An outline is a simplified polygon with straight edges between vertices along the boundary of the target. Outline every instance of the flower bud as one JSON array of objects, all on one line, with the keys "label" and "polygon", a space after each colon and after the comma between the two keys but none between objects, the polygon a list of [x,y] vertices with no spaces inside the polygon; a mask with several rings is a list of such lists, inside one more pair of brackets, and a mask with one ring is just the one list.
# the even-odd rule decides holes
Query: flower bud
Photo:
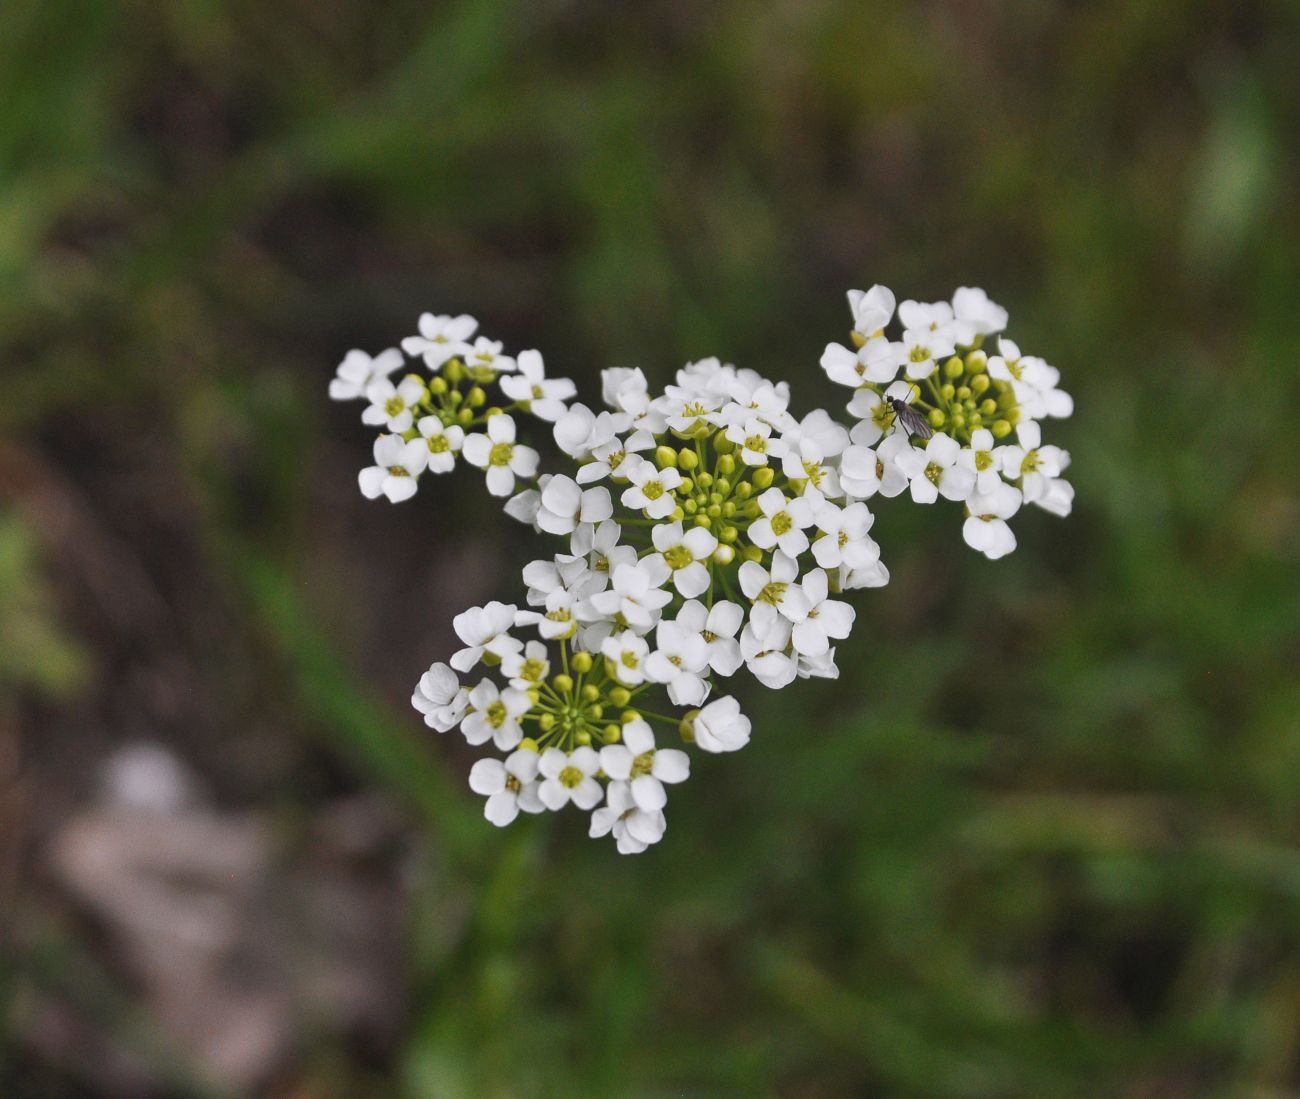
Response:
[{"label": "flower bud", "polygon": [[582,674],[588,673],[591,669],[593,665],[593,660],[590,653],[583,651],[575,654],[571,661],[571,665],[574,670]]},{"label": "flower bud", "polygon": [[742,555],[747,561],[760,562],[762,558],[762,550],[756,545],[750,544],[744,548]]},{"label": "flower bud", "polygon": [[946,383],[941,386],[940,391],[941,397],[945,400],[951,401],[955,397],[956,389],[952,383]]},{"label": "flower bud", "polygon": [[955,397],[961,401],[967,401],[971,396],[971,390],[969,386],[964,385],[957,388],[955,392]]},{"label": "flower bud", "polygon": [[965,366],[970,374],[975,375],[983,373],[987,368],[987,355],[981,350],[976,349],[968,352],[965,357]]},{"label": "flower bud", "polygon": [[678,505],[669,516],[670,520],[680,522],[685,520],[685,513],[682,507]]},{"label": "flower bud", "polygon": [[943,368],[945,376],[950,379],[955,379],[960,377],[964,372],[965,367],[962,358],[956,355],[953,355],[945,361]]},{"label": "flower bud", "polygon": [[526,693],[534,706],[538,704],[540,700],[540,693],[537,687],[529,687]]},{"label": "flower bud", "polygon": [[487,396],[485,391],[479,386],[475,384],[468,392],[466,399],[466,403],[472,408],[482,407],[486,402]]},{"label": "flower bud", "polygon": [[1006,437],[1011,433],[1012,425],[1005,419],[998,419],[991,425],[991,431],[995,438],[1001,439]]},{"label": "flower bud", "polygon": [[725,477],[719,477],[714,484],[715,489],[720,498],[718,502],[723,502],[730,493],[732,488],[731,481]]},{"label": "flower bud", "polygon": [[726,543],[733,543],[739,538],[739,532],[736,527],[728,525],[723,527],[718,536],[721,542]]},{"label": "flower bud", "polygon": [[572,691],[574,685],[574,681],[568,674],[560,673],[552,678],[552,684],[559,694],[566,694]]},{"label": "flower bud", "polygon": [[771,486],[775,478],[775,471],[769,466],[763,466],[754,470],[751,480],[755,488],[759,491],[763,491]]},{"label": "flower bud", "polygon": [[584,728],[579,730],[574,737],[576,743],[582,746],[587,746],[591,744],[592,738],[590,731]]},{"label": "flower bud", "polygon": [[699,509],[697,502],[693,499],[687,499],[683,504],[681,509],[687,514],[693,515],[697,513]]},{"label": "flower bud", "polygon": [[602,737],[606,744],[612,744],[621,741],[621,729],[619,725],[615,723],[610,723],[606,725],[602,731]]},{"label": "flower bud", "polygon": [[[735,460],[730,454],[724,454],[719,457],[717,464],[718,473],[729,478],[735,471],[736,465]],[[729,491],[729,489],[722,490],[720,486],[720,491]]]},{"label": "flower bud", "polygon": [[996,414],[997,410],[997,403],[991,398],[985,398],[980,405],[980,412],[985,416],[992,416]]},{"label": "flower bud", "polygon": [[584,712],[587,717],[594,721],[598,721],[604,716],[604,707],[597,702],[587,707]]},{"label": "flower bud", "polygon": [[[456,416],[456,422],[462,426],[469,426],[472,422],[474,418],[472,410],[466,408],[460,410]],[[459,392],[455,392],[450,395],[453,397],[460,397]]]},{"label": "flower bud", "polygon": [[679,723],[679,733],[685,743],[694,743],[694,719],[701,711],[697,708],[689,711],[684,715]]},{"label": "flower bud", "polygon": [[540,716],[538,721],[539,729],[544,732],[548,732],[553,729],[556,722],[555,714],[549,713],[545,713]]},{"label": "flower bud", "polygon": [[971,390],[975,395],[979,395],[985,392],[989,387],[991,380],[986,373],[976,374],[971,380],[970,383]]},{"label": "flower bud", "polygon": [[747,481],[741,481],[736,487],[734,491],[734,495],[741,500],[745,500],[752,495],[753,487],[751,483]]},{"label": "flower bud", "polygon": [[944,412],[939,409],[932,409],[928,415],[928,421],[932,427],[937,428],[943,427],[947,418]]},{"label": "flower bud", "polygon": [[626,688],[618,685],[609,691],[609,699],[612,705],[619,707],[626,707],[631,698],[631,692]]},{"label": "flower bud", "polygon": [[[706,512],[697,513],[694,518],[694,525],[707,529],[711,526],[711,517],[716,518],[714,507],[709,507]],[[720,514],[720,508],[715,510]]]},{"label": "flower bud", "polygon": [[[536,753],[540,750],[536,740],[530,736],[523,738],[518,747],[523,750],[531,751]],[[552,715],[543,715],[547,717]]]},{"label": "flower bud", "polygon": [[583,701],[590,703],[596,702],[600,697],[600,691],[594,684],[587,684],[582,687],[580,694]]},{"label": "flower bud", "polygon": [[667,445],[662,445],[656,448],[654,455],[654,459],[657,466],[661,469],[672,467],[676,467],[678,463],[678,456],[677,451]]},{"label": "flower bud", "polygon": [[[706,510],[706,514],[709,519],[716,519],[721,517],[722,509],[719,504],[711,504]],[[703,525],[709,525],[707,522]]]},{"label": "flower bud", "polygon": [[446,378],[448,383],[452,385],[457,385],[465,376],[465,368],[461,359],[454,358],[445,363],[441,374]]},{"label": "flower bud", "polygon": [[462,403],[464,399],[464,394],[457,390],[450,393],[447,400],[448,405],[453,408],[458,408]]},{"label": "flower bud", "polygon": [[677,463],[681,469],[689,471],[695,469],[699,463],[698,456],[695,450],[683,447],[676,453]]},{"label": "flower bud", "polygon": [[710,488],[714,482],[713,476],[705,470],[701,470],[695,477],[695,483],[700,487],[704,489]]},{"label": "flower bud", "polygon": [[720,430],[712,437],[712,447],[717,454],[724,456],[729,456],[735,451],[735,444],[727,438],[724,431]]},{"label": "flower bud", "polygon": [[737,509],[735,503],[729,500],[722,505],[722,515],[726,518],[732,518],[735,514]]},{"label": "flower bud", "polygon": [[620,722],[624,725],[641,718],[641,714],[636,709],[625,709],[620,716]]},{"label": "flower bud", "polygon": [[433,378],[429,385],[429,391],[434,395],[443,395],[447,393],[449,388],[448,384],[445,378],[439,376]]},{"label": "flower bud", "polygon": [[[712,556],[713,561],[721,566],[726,566],[731,564],[735,559],[735,551],[732,546],[723,544],[717,547]],[[734,528],[727,528],[733,530],[734,532]]]}]

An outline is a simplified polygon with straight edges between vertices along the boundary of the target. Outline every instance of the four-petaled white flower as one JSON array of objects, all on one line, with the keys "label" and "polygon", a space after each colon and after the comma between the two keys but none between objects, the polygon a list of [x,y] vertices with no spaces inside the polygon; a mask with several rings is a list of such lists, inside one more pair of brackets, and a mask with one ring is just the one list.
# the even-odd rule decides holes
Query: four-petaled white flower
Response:
[{"label": "four-petaled white flower", "polygon": [[868,291],[848,290],[848,299],[854,322],[854,330],[867,339],[880,333],[891,321],[896,305],[895,296],[890,289],[876,283]]},{"label": "four-petaled white flower", "polygon": [[426,366],[433,371],[437,371],[450,359],[457,356],[463,357],[469,350],[468,340],[472,338],[477,328],[477,321],[469,315],[448,316],[425,313],[420,316],[418,323],[419,335],[402,339],[402,349],[409,355],[423,357]]},{"label": "four-petaled white flower", "polygon": [[492,601],[481,607],[472,607],[453,618],[453,628],[465,646],[450,658],[450,665],[459,672],[469,672],[487,653],[500,660],[508,653],[519,651],[523,646],[521,641],[510,636],[509,631],[515,624],[516,605]]},{"label": "four-petaled white flower", "polygon": [[510,824],[520,812],[541,813],[546,808],[539,795],[537,779],[539,764],[538,753],[526,747],[515,750],[504,761],[488,758],[478,760],[470,770],[469,785],[473,791],[487,798],[484,808],[484,815],[489,822],[500,827]]},{"label": "four-petaled white flower", "polygon": [[647,517],[654,519],[666,519],[677,507],[675,491],[682,481],[681,473],[674,466],[659,470],[653,462],[641,459],[626,473],[631,484],[621,494],[621,502],[631,509],[644,511]]},{"label": "four-petaled white flower", "polygon": [[868,535],[875,518],[865,503],[855,502],[842,508],[829,501],[822,501],[814,507],[814,523],[822,533],[812,544],[812,553],[818,564],[826,569],[843,567],[851,569],[868,567],[880,558],[879,546]]},{"label": "four-petaled white flower", "polygon": [[521,403],[531,414],[544,421],[555,423],[567,412],[565,402],[576,395],[576,385],[568,378],[546,378],[542,355],[537,350],[524,350],[516,358],[517,372],[501,378],[499,383],[503,392],[513,400]]},{"label": "four-petaled white flower", "polygon": [[650,725],[638,718],[623,725],[621,743],[606,746],[599,752],[601,769],[613,780],[629,783],[634,802],[639,809],[652,813],[663,809],[668,799],[663,785],[684,782],[689,776],[689,757],[681,750],[669,748],[658,749]]},{"label": "four-petaled white flower", "polygon": [[365,395],[370,404],[362,413],[362,423],[373,426],[386,426],[389,431],[400,434],[410,429],[414,422],[414,411],[427,396],[428,392],[424,382],[416,375],[408,375],[395,386],[388,378],[381,378],[373,382],[367,387]]},{"label": "four-petaled white flower", "polygon": [[796,651],[803,656],[815,658],[825,655],[830,649],[830,640],[841,640],[849,636],[855,616],[855,610],[846,602],[830,599],[827,573],[819,568],[807,573],[802,582],[802,588],[809,605],[806,616],[792,627],[792,642]]},{"label": "four-petaled white flower", "polygon": [[568,753],[558,748],[548,748],[540,755],[539,770],[542,779],[538,791],[540,798],[549,810],[557,811],[571,802],[581,809],[592,809],[602,800],[603,789],[594,776],[600,771],[600,757],[594,749],[588,746],[581,746]]},{"label": "four-petaled white flower", "polygon": [[598,616],[611,620],[620,620],[628,627],[641,634],[648,632],[658,620],[661,610],[673,597],[662,587],[669,575],[669,569],[661,556],[653,555],[633,564],[621,564],[614,570],[609,588],[593,595],[586,601]]},{"label": "four-petaled white flower", "polygon": [[718,539],[706,527],[694,526],[684,532],[682,522],[660,523],[651,529],[652,543],[672,573],[673,585],[682,596],[690,598],[703,594],[710,585],[710,571],[706,563],[719,546]]},{"label": "four-petaled white flower", "polygon": [[740,566],[739,579],[744,594],[753,602],[750,617],[761,636],[765,636],[774,619],[779,616],[793,623],[801,621],[806,617],[809,607],[808,598],[797,583],[799,570],[795,560],[778,549],[774,552],[770,570],[755,562],[748,561]]},{"label": "four-petaled white flower", "polygon": [[489,370],[495,373],[508,373],[516,370],[516,362],[514,358],[501,354],[503,346],[502,341],[494,341],[480,335],[473,344],[463,351],[462,356],[469,367]]},{"label": "four-petaled white flower", "polygon": [[373,450],[375,465],[361,470],[359,474],[360,489],[367,498],[374,499],[383,494],[394,504],[410,498],[416,494],[418,476],[426,467],[429,457],[429,451],[424,441],[419,438],[406,443],[400,435],[390,434],[376,438]]},{"label": "four-petaled white flower", "polygon": [[676,626],[696,634],[704,641],[706,660],[714,672],[726,678],[736,673],[743,660],[736,636],[744,621],[744,611],[737,603],[723,600],[715,602],[711,608],[707,608],[697,600],[687,600],[678,611],[674,620]]},{"label": "four-petaled white flower", "polygon": [[985,291],[981,288],[961,287],[955,291],[952,301],[956,321],[969,325],[974,334],[985,336],[999,332],[1005,328],[1008,321],[1008,314],[1006,309],[991,301]]},{"label": "four-petaled white flower", "polygon": [[445,426],[438,416],[430,415],[419,420],[418,429],[425,442],[428,451],[427,468],[432,473],[445,473],[451,471],[455,464],[455,455],[461,451],[465,437],[463,429],[456,425]]},{"label": "four-petaled white flower", "polygon": [[606,804],[593,812],[588,835],[596,839],[612,833],[620,854],[633,854],[642,852],[662,838],[666,829],[666,818],[662,811],[647,812],[637,806],[630,783],[616,780],[609,783],[606,793]]},{"label": "four-petaled white flower", "polygon": [[991,559],[997,559],[1011,552],[1016,547],[1016,540],[1006,520],[1015,514],[1021,505],[1022,495],[1014,486],[1000,481],[990,493],[974,493],[966,504],[970,513],[963,526],[963,537],[967,544]]},{"label": "four-petaled white flower", "polygon": [[541,492],[540,507],[535,522],[540,529],[552,534],[571,534],[581,524],[600,523],[613,515],[613,504],[608,490],[602,486],[584,490],[571,478],[560,475],[551,477]]},{"label": "four-petaled white flower", "polygon": [[537,451],[516,443],[516,426],[514,420],[505,413],[488,417],[485,434],[471,434],[464,439],[462,452],[467,462],[486,470],[487,489],[494,496],[509,496],[514,490],[516,477],[531,478],[536,474],[539,458]]},{"label": "four-petaled white flower", "polygon": [[656,630],[656,645],[646,662],[646,675],[649,680],[666,686],[671,701],[678,706],[701,705],[708,694],[708,687],[703,676],[709,665],[708,646],[700,633],[674,620],[660,620]]},{"label": "four-petaled white flower", "polygon": [[751,731],[751,721],[741,712],[738,701],[731,697],[725,697],[711,702],[694,716],[692,726],[695,743],[703,750],[715,753],[737,751],[749,742]]},{"label": "four-petaled white flower", "polygon": [[349,351],[337,369],[336,377],[330,382],[329,395],[332,400],[349,400],[364,397],[368,388],[377,381],[386,380],[390,374],[402,366],[405,360],[398,349],[390,348],[373,357],[364,351],[356,349]]},{"label": "four-petaled white flower", "polygon": [[927,330],[909,329],[904,332],[901,351],[901,356],[907,377],[914,380],[926,379],[933,373],[939,360],[951,355],[955,349],[953,342],[938,332]]},{"label": "four-petaled white flower", "polygon": [[518,746],[523,736],[520,720],[532,707],[532,701],[526,692],[511,687],[501,690],[490,680],[483,680],[469,692],[469,700],[472,710],[461,723],[461,730],[470,745],[481,745],[491,740],[499,750],[508,751]]},{"label": "four-petaled white flower", "polygon": [[611,635],[603,641],[600,652],[607,658],[612,673],[619,682],[626,686],[637,686],[646,681],[646,665],[650,649],[644,638],[628,629]]},{"label": "four-petaled white flower", "polygon": [[747,533],[751,542],[763,549],[777,547],[790,558],[796,558],[809,547],[809,539],[804,530],[813,524],[812,504],[808,498],[801,496],[788,500],[781,490],[774,487],[762,493],[757,499],[762,514],[751,523]]},{"label": "four-petaled white flower", "polygon": [[435,663],[422,676],[412,696],[412,706],[424,715],[425,723],[440,733],[448,731],[458,725],[463,718],[469,705],[469,691],[461,686],[455,673],[447,664]]},{"label": "four-petaled white flower", "polygon": [[895,461],[900,470],[906,475],[910,484],[912,498],[916,503],[931,504],[941,495],[950,500],[964,500],[974,486],[975,473],[959,463],[961,447],[955,439],[945,434],[936,434],[929,441],[924,450],[909,446],[898,454]]}]

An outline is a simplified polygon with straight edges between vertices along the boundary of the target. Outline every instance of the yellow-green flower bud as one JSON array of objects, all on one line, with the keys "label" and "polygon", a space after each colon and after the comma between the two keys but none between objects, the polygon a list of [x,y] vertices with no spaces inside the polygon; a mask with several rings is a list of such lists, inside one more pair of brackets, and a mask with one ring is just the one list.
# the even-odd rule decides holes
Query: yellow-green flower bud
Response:
[{"label": "yellow-green flower bud", "polygon": [[981,350],[976,349],[968,352],[965,357],[965,364],[967,369],[970,374],[975,375],[982,373],[987,369],[987,354]]},{"label": "yellow-green flower bud", "polygon": [[555,715],[551,713],[545,713],[540,716],[538,721],[539,729],[544,732],[548,732],[553,729],[556,723]]},{"label": "yellow-green flower bud", "polygon": [[726,543],[733,543],[739,538],[739,532],[736,527],[728,525],[723,527],[718,536],[721,542]]},{"label": "yellow-green flower bud", "polygon": [[737,510],[736,505],[733,501],[727,500],[722,506],[722,514],[724,518],[733,518]]},{"label": "yellow-green flower bud", "polygon": [[718,473],[729,478],[735,471],[736,465],[735,459],[729,454],[724,454],[719,457],[717,464]]},{"label": "yellow-green flower bud", "polygon": [[850,332],[850,339],[853,344],[855,349],[859,350],[866,344],[866,337],[855,329]]},{"label": "yellow-green flower bud", "polygon": [[453,358],[444,365],[442,373],[443,375],[451,385],[457,385],[465,376],[465,368],[461,359],[457,358]]},{"label": "yellow-green flower bud", "polygon": [[457,408],[461,405],[464,400],[464,394],[457,390],[452,392],[448,395],[447,402],[450,407]]},{"label": "yellow-green flower bud", "polygon": [[[536,740],[531,737],[524,737],[521,741],[518,747],[523,750],[538,752],[539,746]],[[552,715],[543,715],[548,717]]]},{"label": "yellow-green flower bud", "polygon": [[592,738],[590,731],[584,728],[579,730],[574,737],[576,743],[582,746],[587,746],[591,744]]},{"label": "yellow-green flower bud", "polygon": [[598,702],[587,707],[584,712],[587,717],[594,721],[598,721],[604,716],[604,707]]},{"label": "yellow-green flower bud", "polygon": [[723,477],[719,477],[714,484],[714,489],[719,498],[718,502],[723,502],[730,493],[732,488],[731,481],[727,478]]},{"label": "yellow-green flower bud", "polygon": [[1012,426],[1006,419],[998,419],[991,425],[991,431],[995,438],[1001,439],[1007,437],[1012,432]]},{"label": "yellow-green flower bud", "polygon": [[751,483],[747,481],[741,481],[736,487],[734,491],[734,495],[741,500],[747,499],[753,493],[753,487]]},{"label": "yellow-green flower bud", "polygon": [[480,386],[474,385],[468,392],[466,399],[467,404],[473,408],[481,407],[486,403],[487,397],[486,393]]},{"label": "yellow-green flower bud", "polygon": [[575,654],[571,661],[571,665],[574,670],[582,674],[589,673],[593,665],[593,660],[592,655],[588,652],[583,651]]},{"label": "yellow-green flower bud", "polygon": [[622,708],[627,706],[631,698],[631,693],[627,688],[620,686],[616,686],[609,691],[609,699],[612,705]]},{"label": "yellow-green flower bud", "polygon": [[991,380],[985,372],[974,376],[970,382],[970,386],[973,393],[978,396],[986,391],[989,387]]},{"label": "yellow-green flower bud", "polygon": [[694,499],[687,499],[683,504],[681,509],[687,514],[693,515],[697,513],[700,507]]},{"label": "yellow-green flower bud", "polygon": [[945,400],[951,401],[954,397],[956,390],[952,383],[944,383],[940,389],[941,397]]},{"label": "yellow-green flower bud", "polygon": [[724,497],[722,493],[715,491],[709,494],[707,498],[708,505],[721,505],[724,501]]},{"label": "yellow-green flower bud", "polygon": [[678,456],[677,451],[667,445],[662,445],[656,448],[654,455],[654,459],[657,466],[662,469],[672,467],[676,467],[678,463]]},{"label": "yellow-green flower bud", "polygon": [[746,546],[742,552],[742,556],[748,561],[756,562],[760,562],[762,558],[762,550],[756,545],[751,544]]},{"label": "yellow-green flower bud", "polygon": [[561,694],[566,694],[572,691],[574,684],[574,680],[567,674],[562,673],[555,675],[552,679],[552,683],[557,692]]},{"label": "yellow-green flower bud", "polygon": [[963,430],[966,426],[967,422],[964,414],[960,412],[956,412],[952,417],[950,424],[953,429],[957,431]]},{"label": "yellow-green flower bud", "polygon": [[731,564],[735,559],[735,551],[732,546],[723,544],[717,547],[712,556],[714,562],[721,566],[726,566]]},{"label": "yellow-green flower bud", "polygon": [[695,525],[706,529],[711,526],[711,517],[715,509],[711,507],[705,512],[701,512],[696,514],[693,521]]},{"label": "yellow-green flower bud", "polygon": [[625,709],[620,716],[620,722],[624,725],[640,719],[641,715],[637,709]]},{"label": "yellow-green flower bud", "polygon": [[751,480],[756,490],[763,491],[771,486],[775,478],[775,471],[769,466],[764,466],[756,469],[752,475]]},{"label": "yellow-green flower bud", "polygon": [[669,516],[670,520],[680,522],[685,520],[685,513],[682,507],[678,505]]},{"label": "yellow-green flower bud", "polygon": [[963,402],[968,400],[971,396],[971,390],[969,386],[964,385],[957,388],[955,392],[955,398]]},{"label": "yellow-green flower bud", "polygon": [[980,405],[980,412],[985,416],[992,416],[996,414],[997,410],[997,403],[991,398],[985,398]]},{"label": "yellow-green flower bud", "polygon": [[600,698],[600,691],[594,684],[585,684],[580,691],[583,702],[594,703]]},{"label": "yellow-green flower bud", "polygon": [[503,409],[497,406],[493,406],[486,409],[484,413],[485,418],[489,418],[503,414]]},{"label": "yellow-green flower bud", "polygon": [[[718,504],[711,504],[706,511],[706,515],[711,519],[716,519],[721,517],[722,513],[722,507]],[[708,525],[707,523],[703,525]]]},{"label": "yellow-green flower bud", "polygon": [[[472,422],[474,418],[472,410],[465,408],[459,411],[456,415],[456,422],[462,426],[469,426]],[[459,397],[460,393],[453,393],[452,397]]]},{"label": "yellow-green flower bud", "polygon": [[621,739],[621,730],[620,726],[614,723],[608,723],[602,731],[603,740],[608,744],[618,743]]},{"label": "yellow-green flower bud", "polygon": [[706,490],[712,487],[714,483],[714,479],[712,475],[703,470],[695,476],[695,483],[701,488]]},{"label": "yellow-green flower bud", "polygon": [[540,693],[537,687],[529,687],[526,693],[535,707],[540,700]]},{"label": "yellow-green flower bud", "polygon": [[698,456],[695,450],[683,447],[677,453],[677,463],[681,469],[689,471],[695,469],[699,463]]},{"label": "yellow-green flower bud", "polygon": [[[722,456],[729,456],[735,451],[735,444],[727,438],[724,431],[718,431],[712,438],[712,446],[715,452]],[[734,470],[734,458],[732,469]]]},{"label": "yellow-green flower bud", "polygon": [[447,393],[449,388],[447,381],[443,377],[439,376],[433,378],[429,385],[429,391],[434,395],[443,395]]},{"label": "yellow-green flower bud", "polygon": [[501,662],[501,657],[490,651],[485,651],[482,655],[481,660],[486,666],[493,667],[498,666]]},{"label": "yellow-green flower bud", "polygon": [[931,426],[937,429],[943,427],[947,417],[943,411],[939,409],[932,409],[929,413],[927,418]]},{"label": "yellow-green flower bud", "polygon": [[957,379],[964,373],[964,364],[961,358],[957,355],[953,355],[945,361],[943,368],[945,376],[950,379]]}]

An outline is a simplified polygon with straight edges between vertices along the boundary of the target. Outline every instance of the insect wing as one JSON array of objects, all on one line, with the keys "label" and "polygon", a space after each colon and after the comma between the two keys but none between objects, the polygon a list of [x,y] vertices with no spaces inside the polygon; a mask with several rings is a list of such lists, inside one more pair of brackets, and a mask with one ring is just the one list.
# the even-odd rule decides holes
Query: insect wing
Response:
[{"label": "insect wing", "polygon": [[896,416],[907,431],[919,438],[927,440],[933,436],[933,430],[927,420],[902,400],[895,398],[890,398],[890,404]]}]

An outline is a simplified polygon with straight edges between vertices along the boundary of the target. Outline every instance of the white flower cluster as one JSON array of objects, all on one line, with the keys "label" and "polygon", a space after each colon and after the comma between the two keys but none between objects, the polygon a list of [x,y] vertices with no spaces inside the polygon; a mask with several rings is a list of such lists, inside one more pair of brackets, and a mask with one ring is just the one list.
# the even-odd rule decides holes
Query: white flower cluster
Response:
[{"label": "white flower cluster", "polygon": [[[821,409],[799,417],[789,409],[789,386],[711,359],[686,365],[661,393],[652,393],[640,369],[603,371],[601,411],[578,403],[572,381],[547,377],[537,351],[504,356],[500,344],[479,336],[473,318],[423,315],[418,334],[374,358],[353,350],[340,366],[330,396],[365,399],[364,422],[384,429],[359,483],[367,497],[410,498],[423,474],[449,472],[460,459],[485,471],[488,489],[512,516],[564,541],[563,551],[523,568],[524,606],[494,602],[457,615],[453,625],[464,647],[423,675],[411,701],[440,733],[459,726],[469,744],[493,746],[500,755],[474,764],[469,785],[486,798],[485,814],[494,824],[572,804],[591,813],[590,833],[613,836],[620,853],[641,852],[664,836],[667,787],[689,777],[689,756],[679,748],[661,747],[651,723],[707,752],[731,752],[747,744],[752,727],[732,695],[716,696],[722,682],[744,670],[769,689],[801,677],[834,678],[836,645],[850,636],[856,614],[842,592],[887,584],[869,501],[908,492],[920,504],[942,497],[966,504],[965,542],[994,559],[1015,548],[1008,520],[1027,502],[1064,516],[1071,508],[1072,488],[1060,478],[1069,454],[1041,443],[1040,421],[1072,412],[1055,370],[1001,337],[994,357],[981,346],[1005,327],[1007,314],[980,290],[961,288],[950,303],[896,302],[887,288],[850,292],[853,347],[829,344],[821,362],[831,379],[854,388],[847,429]],[[574,463],[569,473],[538,474],[539,453],[518,440],[517,413],[549,422],[556,446]],[[404,354],[421,358],[430,377],[411,372],[393,384]],[[897,341],[886,334],[896,311],[903,330]],[[488,404],[491,384],[502,392],[500,404]]]}]

